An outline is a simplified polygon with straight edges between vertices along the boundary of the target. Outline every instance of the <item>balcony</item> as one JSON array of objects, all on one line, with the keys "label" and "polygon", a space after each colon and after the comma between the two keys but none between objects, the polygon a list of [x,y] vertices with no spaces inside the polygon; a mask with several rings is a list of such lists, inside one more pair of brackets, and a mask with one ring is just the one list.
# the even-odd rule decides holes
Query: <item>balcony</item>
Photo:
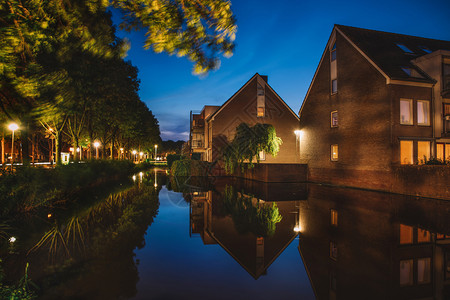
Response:
[{"label": "balcony", "polygon": [[192,149],[203,148],[204,146],[203,141],[201,140],[192,140],[192,144],[191,145]]}]

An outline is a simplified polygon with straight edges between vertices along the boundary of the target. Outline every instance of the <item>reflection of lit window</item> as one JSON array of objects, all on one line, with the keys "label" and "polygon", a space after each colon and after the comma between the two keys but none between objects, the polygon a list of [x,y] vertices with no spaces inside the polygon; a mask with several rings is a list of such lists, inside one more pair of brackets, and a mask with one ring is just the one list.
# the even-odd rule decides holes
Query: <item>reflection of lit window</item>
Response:
[{"label": "reflection of lit window", "polygon": [[401,164],[412,164],[413,162],[413,141],[400,141],[400,160]]},{"label": "reflection of lit window", "polygon": [[417,237],[417,242],[420,243],[430,242],[431,238],[430,236],[430,232],[419,228],[417,231],[418,236]]},{"label": "reflection of lit window", "polygon": [[336,144],[332,145],[331,146],[331,161],[338,161],[338,145]]},{"label": "reflection of lit window", "polygon": [[338,225],[338,212],[336,210],[332,209],[331,210],[331,225],[336,226]]},{"label": "reflection of lit window", "polygon": [[413,227],[401,224],[400,225],[400,244],[412,244],[413,242]]},{"label": "reflection of lit window", "polygon": [[412,99],[401,99],[400,102],[400,124],[405,125],[412,125],[413,123],[413,117],[412,119],[413,113],[413,104]]},{"label": "reflection of lit window", "polygon": [[417,282],[420,284],[429,283],[431,279],[431,258],[421,258],[417,260]]},{"label": "reflection of lit window", "polygon": [[338,113],[337,111],[333,111],[331,114],[331,127],[338,127]]},{"label": "reflection of lit window", "polygon": [[436,239],[441,240],[439,239],[444,239],[445,237],[445,235],[443,234],[438,233],[436,236]]},{"label": "reflection of lit window", "polygon": [[335,242],[330,242],[330,258],[335,259],[333,260],[337,260],[337,246]]},{"label": "reflection of lit window", "polygon": [[411,259],[409,260],[401,260],[400,263],[400,284],[401,286],[412,285],[413,283],[413,260]]}]

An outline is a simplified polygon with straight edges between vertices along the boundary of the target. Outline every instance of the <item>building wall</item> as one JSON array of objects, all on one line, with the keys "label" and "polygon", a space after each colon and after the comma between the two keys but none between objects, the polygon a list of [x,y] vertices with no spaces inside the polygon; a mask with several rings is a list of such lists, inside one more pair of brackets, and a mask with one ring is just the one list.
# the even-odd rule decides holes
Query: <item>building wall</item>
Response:
[{"label": "building wall", "polygon": [[[244,122],[252,126],[258,123],[264,123],[271,124],[275,127],[277,136],[281,138],[283,143],[277,156],[266,155],[266,159],[260,163],[299,163],[299,152],[296,135],[294,131],[298,129],[298,119],[279,99],[264,82],[261,77],[257,76],[249,82],[245,88],[235,95],[233,100],[228,103],[213,119],[209,121],[212,127],[212,161],[219,158],[223,147],[228,143],[232,141],[235,135],[235,130],[238,125]],[[257,81],[265,85],[265,117],[257,117]]]},{"label": "building wall", "polygon": [[[310,170],[315,168],[337,170],[353,169],[376,170],[385,170],[390,166],[392,154],[390,134],[391,110],[391,102],[385,78],[341,35],[337,34],[336,39],[338,92],[332,95],[330,84],[330,50],[326,50],[323,61],[318,70],[316,76],[300,113],[300,126],[302,131],[301,144],[301,163],[308,163]],[[338,119],[339,125],[336,129],[331,127],[331,112],[338,110]],[[331,161],[331,144],[338,144],[338,161]]]}]

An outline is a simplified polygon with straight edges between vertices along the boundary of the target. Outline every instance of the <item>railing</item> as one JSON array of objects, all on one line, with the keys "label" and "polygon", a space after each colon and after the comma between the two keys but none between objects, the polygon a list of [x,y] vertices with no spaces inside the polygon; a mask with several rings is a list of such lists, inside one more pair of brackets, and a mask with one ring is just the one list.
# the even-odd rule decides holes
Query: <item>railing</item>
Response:
[{"label": "railing", "polygon": [[203,147],[203,141],[199,140],[192,140],[192,148],[199,148]]}]

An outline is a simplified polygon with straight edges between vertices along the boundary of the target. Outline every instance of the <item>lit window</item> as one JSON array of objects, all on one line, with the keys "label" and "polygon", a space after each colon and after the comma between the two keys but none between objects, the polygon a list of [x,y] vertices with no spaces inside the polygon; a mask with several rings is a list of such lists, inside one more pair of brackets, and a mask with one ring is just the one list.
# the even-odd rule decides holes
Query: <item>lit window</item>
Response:
[{"label": "lit window", "polygon": [[338,161],[338,145],[336,144],[332,145],[331,146],[331,161]]},{"label": "lit window", "polygon": [[265,94],[264,87],[258,83],[257,86],[257,117],[264,117],[265,115]]},{"label": "lit window", "polygon": [[337,260],[337,246],[335,242],[330,242],[330,258],[335,259],[333,260]]},{"label": "lit window", "polygon": [[430,102],[428,101],[422,100],[418,100],[417,103],[417,124],[420,125],[430,125],[430,116],[429,118],[430,112]]},{"label": "lit window", "polygon": [[426,230],[422,229],[419,228],[417,232],[417,242],[419,243],[423,243],[430,242],[431,240],[430,232]]},{"label": "lit window", "polygon": [[396,45],[400,48],[406,53],[411,54],[415,53],[414,52],[404,45],[402,44],[397,43]]},{"label": "lit window", "polygon": [[400,158],[401,164],[412,164],[413,162],[413,141],[406,141],[402,140],[401,142],[400,140]]},{"label": "lit window", "polygon": [[436,158],[439,160],[444,161],[445,159],[444,148],[444,144],[438,143],[436,145]]},{"label": "lit window", "polygon": [[406,225],[400,224],[400,244],[412,244],[413,242],[413,227]]},{"label": "lit window", "polygon": [[333,226],[337,226],[338,224],[338,212],[336,210],[332,209],[331,210],[331,225]]},{"label": "lit window", "polygon": [[430,142],[428,141],[418,141],[417,150],[418,155],[418,159],[417,160],[419,164],[424,164],[430,157]]},{"label": "lit window", "polygon": [[400,263],[400,284],[401,286],[412,285],[413,283],[413,260],[411,259],[409,260],[401,260]]},{"label": "lit window", "polygon": [[259,154],[259,160],[264,161],[265,159],[265,151],[260,151]]},{"label": "lit window", "polygon": [[331,127],[338,127],[338,113],[337,111],[333,111],[331,114]]},{"label": "lit window", "polygon": [[445,154],[446,160],[450,160],[450,144],[445,144]]},{"label": "lit window", "polygon": [[413,113],[413,104],[412,99],[400,99],[400,124],[405,125],[412,125],[413,123],[413,117],[412,119]]},{"label": "lit window", "polygon": [[417,281],[419,284],[423,284],[428,283],[431,281],[431,258],[421,258],[417,260]]}]

